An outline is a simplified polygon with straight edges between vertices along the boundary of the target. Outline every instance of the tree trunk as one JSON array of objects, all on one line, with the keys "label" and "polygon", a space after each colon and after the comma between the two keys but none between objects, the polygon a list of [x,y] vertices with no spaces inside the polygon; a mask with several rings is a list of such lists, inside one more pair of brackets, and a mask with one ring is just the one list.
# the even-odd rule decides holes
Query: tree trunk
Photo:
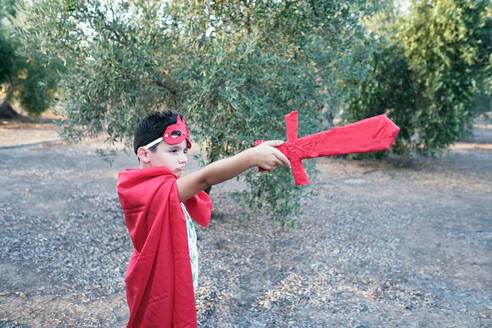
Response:
[{"label": "tree trunk", "polygon": [[334,127],[334,117],[332,109],[330,105],[326,103],[325,103],[322,109],[322,118],[325,129],[330,129]]},{"label": "tree trunk", "polygon": [[19,117],[19,115],[11,106],[7,101],[5,101],[1,104],[0,105],[0,119],[10,119]]}]

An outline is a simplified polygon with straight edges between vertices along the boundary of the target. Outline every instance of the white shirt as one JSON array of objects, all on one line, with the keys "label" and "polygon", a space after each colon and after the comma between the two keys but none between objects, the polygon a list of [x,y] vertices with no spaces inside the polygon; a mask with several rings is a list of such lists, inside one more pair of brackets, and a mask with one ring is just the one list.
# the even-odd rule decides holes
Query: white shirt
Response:
[{"label": "white shirt", "polygon": [[188,238],[188,243],[190,258],[192,272],[193,284],[195,290],[197,289],[198,283],[198,277],[199,271],[198,260],[197,237],[196,231],[191,217],[182,202],[181,205],[186,221],[187,230]]}]

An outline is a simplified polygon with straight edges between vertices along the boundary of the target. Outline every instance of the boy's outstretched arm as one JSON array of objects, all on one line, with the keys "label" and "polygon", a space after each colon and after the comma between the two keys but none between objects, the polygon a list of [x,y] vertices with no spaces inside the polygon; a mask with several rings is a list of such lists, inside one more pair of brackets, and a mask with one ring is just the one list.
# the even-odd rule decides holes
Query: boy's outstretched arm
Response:
[{"label": "boy's outstretched arm", "polygon": [[245,171],[253,167],[260,167],[267,171],[271,171],[277,166],[289,166],[289,161],[286,156],[274,147],[280,145],[284,142],[276,140],[274,141],[267,141],[256,147],[250,148],[231,157],[214,162],[199,170],[184,176],[176,180],[180,201],[184,202],[186,200],[208,187],[225,181],[235,177]]}]

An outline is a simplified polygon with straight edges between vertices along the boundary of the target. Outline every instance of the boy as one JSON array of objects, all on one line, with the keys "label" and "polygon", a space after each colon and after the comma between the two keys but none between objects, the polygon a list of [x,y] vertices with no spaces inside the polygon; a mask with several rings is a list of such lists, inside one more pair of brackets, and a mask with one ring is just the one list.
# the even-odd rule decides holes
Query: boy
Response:
[{"label": "boy", "polygon": [[197,327],[194,293],[198,271],[196,240],[196,235],[191,217],[204,227],[209,223],[212,205],[211,200],[203,190],[212,185],[231,179],[246,170],[256,166],[269,171],[280,165],[288,166],[290,161],[275,146],[281,145],[283,141],[267,141],[256,147],[250,148],[232,157],[220,160],[186,176],[182,176],[187,160],[187,152],[191,145],[189,134],[182,116],[175,111],[167,110],[159,113],[153,113],[144,118],[135,129],[134,142],[134,150],[140,162],[140,169],[124,170],[119,173],[117,185],[119,199],[125,214],[125,220],[133,243],[134,249],[125,277],[130,316],[127,327]]}]

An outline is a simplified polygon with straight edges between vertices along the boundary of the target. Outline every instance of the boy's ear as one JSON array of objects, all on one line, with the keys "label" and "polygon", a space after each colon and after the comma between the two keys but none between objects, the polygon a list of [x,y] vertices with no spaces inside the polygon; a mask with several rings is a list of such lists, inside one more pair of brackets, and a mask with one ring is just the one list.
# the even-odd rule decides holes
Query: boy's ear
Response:
[{"label": "boy's ear", "polygon": [[142,147],[139,147],[137,151],[137,155],[141,163],[146,163],[146,164],[150,163],[149,150],[146,149]]}]

